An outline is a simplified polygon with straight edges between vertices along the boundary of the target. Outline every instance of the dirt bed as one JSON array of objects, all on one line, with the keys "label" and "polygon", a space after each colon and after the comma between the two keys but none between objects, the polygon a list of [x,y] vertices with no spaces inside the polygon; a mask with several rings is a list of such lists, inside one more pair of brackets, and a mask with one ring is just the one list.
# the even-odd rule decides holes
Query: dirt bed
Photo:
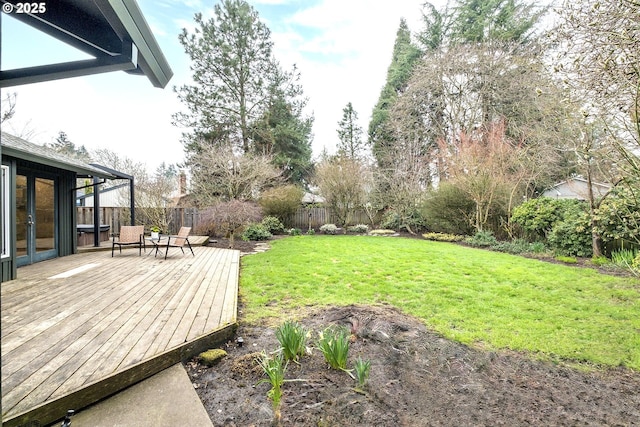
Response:
[{"label": "dirt bed", "polygon": [[[353,333],[349,359],[350,368],[358,356],[371,361],[371,375],[363,390],[357,390],[353,379],[346,373],[329,369],[322,354],[316,348],[299,363],[288,365],[286,378],[300,380],[284,383],[280,425],[287,426],[630,426],[640,425],[640,373],[619,369],[587,373],[576,369],[534,360],[530,357],[512,352],[491,352],[470,348],[448,340],[430,331],[419,321],[389,307],[351,307],[326,308],[299,321],[315,333],[330,325],[337,324],[347,326]],[[265,376],[254,360],[261,350],[270,352],[278,347],[273,328],[261,326],[240,326],[238,333],[245,341],[241,348],[234,340],[223,347],[229,355],[216,366],[208,368],[194,360],[186,364],[193,383],[215,426],[273,426],[274,413],[267,395],[270,384],[256,384]]]}]

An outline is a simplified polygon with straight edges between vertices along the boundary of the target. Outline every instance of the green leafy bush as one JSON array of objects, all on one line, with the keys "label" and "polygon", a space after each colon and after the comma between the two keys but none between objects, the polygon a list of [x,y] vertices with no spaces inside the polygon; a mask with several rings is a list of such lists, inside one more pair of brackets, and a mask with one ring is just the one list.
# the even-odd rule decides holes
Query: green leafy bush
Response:
[{"label": "green leafy bush", "polygon": [[473,215],[475,205],[466,192],[449,183],[441,183],[437,190],[431,191],[428,198],[424,203],[421,209],[423,217],[426,218],[426,224],[429,230],[442,233],[458,235],[471,235],[474,230],[469,220]]},{"label": "green leafy bush", "polygon": [[416,208],[412,212],[407,212],[402,215],[397,211],[392,209],[387,211],[383,216],[380,226],[385,229],[402,230],[410,230],[414,232],[426,229],[426,222],[420,210]]},{"label": "green leafy bush", "polygon": [[498,244],[497,240],[491,231],[478,231],[474,236],[466,238],[464,241],[468,244],[472,246],[481,247],[489,247],[494,246]]},{"label": "green leafy bush", "polygon": [[428,240],[447,242],[457,242],[465,240],[465,236],[452,234],[435,232],[425,233],[421,235]]},{"label": "green leafy bush", "polygon": [[325,224],[320,227],[320,231],[325,234],[335,235],[338,231],[338,227],[334,224]]},{"label": "green leafy bush", "polygon": [[394,235],[396,234],[395,230],[387,229],[374,229],[369,232],[370,235],[377,236],[387,236]]},{"label": "green leafy bush", "polygon": [[274,216],[267,216],[262,219],[261,224],[272,234],[282,234],[285,230],[284,226],[280,220]]},{"label": "green leafy bush", "polygon": [[575,257],[559,255],[555,257],[556,260],[564,263],[571,264],[575,264],[577,263],[577,259]]},{"label": "green leafy bush", "polygon": [[592,237],[589,214],[580,206],[576,206],[566,212],[567,216],[563,220],[556,222],[548,236],[548,241],[550,246],[559,253],[563,255],[583,257],[592,257]]},{"label": "green leafy bush", "polygon": [[523,239],[516,239],[509,242],[499,242],[496,244],[491,246],[492,249],[497,251],[515,254],[540,253],[545,252],[546,248],[543,242],[538,242],[530,243]]},{"label": "green leafy bush", "polygon": [[596,219],[599,233],[605,241],[621,240],[640,244],[640,181],[632,181],[622,183],[613,189],[609,195],[602,202],[596,212]]},{"label": "green leafy bush", "polygon": [[541,197],[526,201],[514,209],[511,219],[512,223],[520,226],[524,231],[530,240],[544,240],[551,231],[556,223],[563,219],[565,211],[578,202],[573,200],[566,200],[554,199],[546,197]]},{"label": "green leafy bush", "polygon": [[261,224],[255,224],[255,223],[248,226],[244,231],[241,236],[242,240],[247,241],[261,241],[270,239],[273,235]]},{"label": "green leafy bush", "polygon": [[346,229],[350,233],[359,234],[363,234],[368,233],[369,229],[368,225],[364,224],[356,224],[358,225],[351,226]]},{"label": "green leafy bush", "polygon": [[300,187],[293,185],[285,185],[285,186],[269,189],[263,192],[258,202],[266,215],[274,216],[281,220],[284,224],[291,224],[291,220],[297,209],[301,206],[301,202],[304,192]]},{"label": "green leafy bush", "polygon": [[297,228],[292,228],[288,230],[288,234],[292,236],[298,236],[302,234],[301,229]]}]

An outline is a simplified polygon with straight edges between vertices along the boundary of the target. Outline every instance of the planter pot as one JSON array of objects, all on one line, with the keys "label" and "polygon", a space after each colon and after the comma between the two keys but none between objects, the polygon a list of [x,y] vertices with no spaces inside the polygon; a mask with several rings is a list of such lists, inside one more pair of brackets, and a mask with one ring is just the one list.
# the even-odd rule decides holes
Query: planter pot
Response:
[{"label": "planter pot", "polygon": [[158,240],[159,240],[159,232],[151,232],[151,239]]}]

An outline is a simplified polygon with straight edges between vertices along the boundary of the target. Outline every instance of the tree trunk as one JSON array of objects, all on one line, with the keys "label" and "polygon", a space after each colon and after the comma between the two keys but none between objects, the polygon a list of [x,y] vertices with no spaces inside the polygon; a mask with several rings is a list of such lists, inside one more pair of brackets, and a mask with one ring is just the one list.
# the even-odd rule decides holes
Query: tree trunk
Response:
[{"label": "tree trunk", "polygon": [[592,250],[594,259],[602,256],[602,240],[597,230],[597,222],[595,218],[595,211],[597,207],[593,191],[592,182],[591,166],[589,163],[587,166],[587,172],[588,194],[590,210],[590,222],[592,238]]}]

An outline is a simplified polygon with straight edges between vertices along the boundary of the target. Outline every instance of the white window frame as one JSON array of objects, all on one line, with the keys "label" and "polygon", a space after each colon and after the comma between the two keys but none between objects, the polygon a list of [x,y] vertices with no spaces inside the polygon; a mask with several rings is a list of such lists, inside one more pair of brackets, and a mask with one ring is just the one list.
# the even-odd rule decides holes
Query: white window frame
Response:
[{"label": "white window frame", "polygon": [[1,217],[2,217],[1,223],[2,231],[2,243],[0,257],[3,258],[7,258],[11,256],[11,240],[9,200],[10,194],[10,188],[9,183],[10,171],[8,166],[1,165],[1,178],[2,200],[0,200]]}]

